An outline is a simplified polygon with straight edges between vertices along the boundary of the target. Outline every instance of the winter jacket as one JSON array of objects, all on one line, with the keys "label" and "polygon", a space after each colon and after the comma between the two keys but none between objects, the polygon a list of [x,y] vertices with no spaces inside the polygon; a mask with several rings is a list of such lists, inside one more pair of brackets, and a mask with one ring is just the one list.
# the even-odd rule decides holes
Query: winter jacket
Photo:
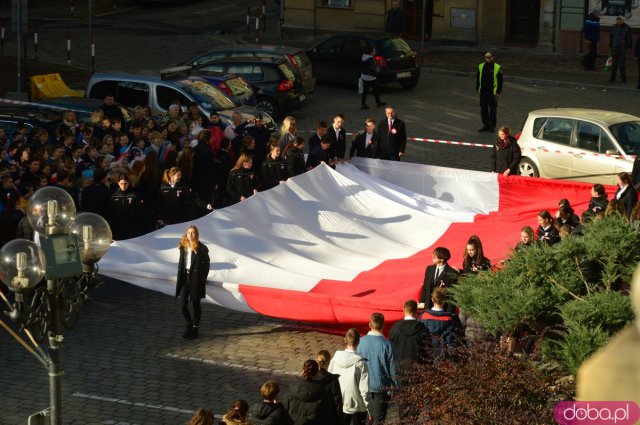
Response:
[{"label": "winter jacket", "polygon": [[367,360],[356,353],[351,351],[343,351],[341,350],[336,352],[331,361],[328,370],[332,373],[339,375],[339,380],[342,397],[342,409],[344,413],[350,414],[367,411],[370,402],[369,387],[369,373]]},{"label": "winter jacket", "polygon": [[518,166],[521,159],[521,150],[516,140],[513,136],[509,136],[509,145],[503,148],[501,148],[497,142],[495,143],[491,154],[492,170],[498,173],[502,173],[508,169],[510,170],[510,175],[516,175],[518,171]]},{"label": "winter jacket", "polygon": [[285,397],[283,403],[293,420],[294,425],[334,425],[330,420],[331,414],[331,403],[329,394],[323,384],[314,380],[305,380],[299,377],[290,388]]},{"label": "winter jacket", "polygon": [[370,331],[366,336],[362,337],[359,345],[357,349],[357,353],[368,360],[369,368],[369,391],[375,393],[384,392],[388,391],[391,387],[396,386],[395,379],[396,375],[396,359],[395,348],[391,342],[386,339],[382,333]]},{"label": "winter jacket", "polygon": [[429,333],[423,324],[415,320],[402,320],[395,323],[391,329],[389,336],[389,340],[394,344],[398,361],[409,361],[421,363],[426,362],[428,358],[429,338]]},{"label": "winter jacket", "polygon": [[585,39],[592,43],[597,43],[600,38],[600,18],[595,16],[594,14],[589,14],[584,22],[584,26],[583,30]]},{"label": "winter jacket", "polygon": [[342,407],[343,404],[341,390],[339,380],[339,376],[324,370],[320,369],[317,376],[314,379],[322,384],[325,388],[329,395],[330,408],[327,412],[330,423],[340,424],[344,423]]},{"label": "winter jacket", "polygon": [[626,24],[622,22],[622,25],[614,24],[611,29],[610,34],[610,47],[612,51],[624,52],[626,49],[630,49],[632,46],[632,39],[630,27]]},{"label": "winter jacket", "polygon": [[608,204],[608,200],[606,198],[600,197],[592,197],[589,203],[589,205],[588,209],[592,211],[595,214],[599,212],[603,212],[604,213]]},{"label": "winter jacket", "polygon": [[423,312],[420,317],[420,322],[428,330],[432,337],[432,345],[436,355],[444,355],[447,346],[451,346],[462,340],[464,333],[461,323],[457,315],[444,311],[430,309]]},{"label": "winter jacket", "polygon": [[262,401],[251,405],[249,411],[249,419],[252,425],[293,425],[293,421],[282,403],[271,403]]}]

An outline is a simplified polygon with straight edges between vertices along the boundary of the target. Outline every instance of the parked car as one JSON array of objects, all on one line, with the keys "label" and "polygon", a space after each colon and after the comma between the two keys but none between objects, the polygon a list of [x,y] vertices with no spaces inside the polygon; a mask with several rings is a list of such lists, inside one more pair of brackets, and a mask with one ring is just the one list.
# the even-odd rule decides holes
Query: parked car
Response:
[{"label": "parked car", "polygon": [[204,79],[196,76],[186,76],[172,77],[164,79],[155,77],[125,74],[92,74],[85,92],[87,97],[99,99],[104,99],[106,94],[113,94],[117,102],[127,107],[134,107],[140,105],[149,105],[154,115],[164,115],[168,113],[169,106],[173,103],[178,102],[184,107],[191,102],[198,103],[200,110],[208,117],[214,112],[218,112],[223,120],[229,123],[233,112],[238,112],[242,114],[245,120],[249,120],[258,114],[262,114],[264,125],[271,131],[276,130],[276,124],[270,115],[252,107],[246,106],[236,106],[227,95]]},{"label": "parked car", "polygon": [[302,82],[289,63],[281,58],[261,58],[255,57],[245,58],[219,58],[194,67],[193,74],[201,76],[206,79],[210,73],[216,74],[225,73],[239,75],[249,82],[256,92],[257,100],[256,107],[268,113],[276,119],[293,110],[307,106],[307,99],[302,86]]},{"label": "parked car", "polygon": [[180,66],[166,69],[160,71],[161,77],[165,79],[174,76],[200,75],[211,84],[217,87],[221,90],[233,101],[236,106],[247,105],[252,106],[256,106],[257,99],[254,91],[250,84],[243,78],[237,75],[220,72],[210,72],[201,75],[193,72],[193,66]]},{"label": "parked car", "polygon": [[372,46],[375,50],[374,58],[376,65],[377,78],[380,83],[398,82],[404,89],[413,89],[419,81],[421,64],[419,56],[401,37],[388,34],[367,34],[347,33],[328,37],[318,42],[307,50],[307,55],[310,57],[316,79],[320,81],[357,85],[361,70],[361,58],[366,46]]},{"label": "parked car", "polygon": [[519,168],[520,174],[525,176],[570,179],[605,184],[614,184],[616,175],[622,171],[631,172],[635,155],[640,155],[640,117],[611,111],[584,109],[557,108],[531,111],[518,137],[522,151],[522,158]]},{"label": "parked car", "polygon": [[62,113],[51,109],[41,108],[27,104],[19,105],[0,98],[0,127],[4,128],[5,133],[11,141],[18,125],[25,125],[27,137],[34,128],[45,128],[49,132],[50,136],[54,135],[56,130],[62,122]]},{"label": "parked car", "polygon": [[307,94],[315,90],[316,81],[312,67],[311,62],[304,49],[285,46],[277,46],[261,45],[263,46],[239,47],[225,47],[217,48],[184,62],[178,65],[184,65],[197,66],[202,64],[211,60],[230,57],[249,57],[282,58],[288,61],[300,75],[305,94]]}]

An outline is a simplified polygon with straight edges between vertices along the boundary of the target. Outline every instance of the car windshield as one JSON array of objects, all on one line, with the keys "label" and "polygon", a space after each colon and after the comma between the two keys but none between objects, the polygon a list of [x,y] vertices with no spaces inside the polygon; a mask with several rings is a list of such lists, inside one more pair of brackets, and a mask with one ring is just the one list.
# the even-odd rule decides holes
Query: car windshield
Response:
[{"label": "car windshield", "polygon": [[387,58],[392,57],[411,54],[412,51],[409,45],[401,38],[391,38],[387,39],[381,40],[379,45],[377,49],[377,53]]},{"label": "car windshield", "polygon": [[234,108],[235,104],[220,90],[205,81],[189,80],[183,80],[179,82],[187,92],[204,108],[208,110],[225,110]]},{"label": "car windshield", "polygon": [[626,154],[631,155],[640,155],[640,121],[630,121],[617,124],[610,127],[610,130]]}]

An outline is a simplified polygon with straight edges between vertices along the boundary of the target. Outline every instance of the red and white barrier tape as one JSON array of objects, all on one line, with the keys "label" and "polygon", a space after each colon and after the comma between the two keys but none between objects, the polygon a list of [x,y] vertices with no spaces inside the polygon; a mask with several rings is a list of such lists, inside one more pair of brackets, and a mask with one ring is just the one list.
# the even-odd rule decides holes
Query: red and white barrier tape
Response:
[{"label": "red and white barrier tape", "polygon": [[541,151],[547,153],[563,154],[572,155],[597,156],[595,157],[606,157],[624,159],[628,159],[635,160],[636,156],[634,155],[625,155],[605,154],[583,151],[567,151],[553,150],[534,148],[520,148],[524,151],[534,151],[532,152]]},{"label": "red and white barrier tape", "polygon": [[434,143],[445,144],[456,145],[467,146],[478,147],[491,148],[495,145],[491,144],[485,144],[468,142],[452,141],[433,139],[424,138],[408,137],[407,140],[410,141],[414,141]]}]

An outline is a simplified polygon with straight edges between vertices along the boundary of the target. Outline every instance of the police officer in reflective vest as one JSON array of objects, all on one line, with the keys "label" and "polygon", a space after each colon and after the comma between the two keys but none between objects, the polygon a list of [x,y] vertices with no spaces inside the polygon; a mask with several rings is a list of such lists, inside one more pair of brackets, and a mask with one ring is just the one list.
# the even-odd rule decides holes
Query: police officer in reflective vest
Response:
[{"label": "police officer in reflective vest", "polygon": [[497,118],[497,102],[502,90],[503,82],[503,73],[500,65],[494,62],[494,57],[490,51],[485,54],[485,62],[479,64],[477,72],[476,85],[476,90],[480,98],[481,118],[483,123],[483,127],[479,131],[493,132],[495,130]]}]

